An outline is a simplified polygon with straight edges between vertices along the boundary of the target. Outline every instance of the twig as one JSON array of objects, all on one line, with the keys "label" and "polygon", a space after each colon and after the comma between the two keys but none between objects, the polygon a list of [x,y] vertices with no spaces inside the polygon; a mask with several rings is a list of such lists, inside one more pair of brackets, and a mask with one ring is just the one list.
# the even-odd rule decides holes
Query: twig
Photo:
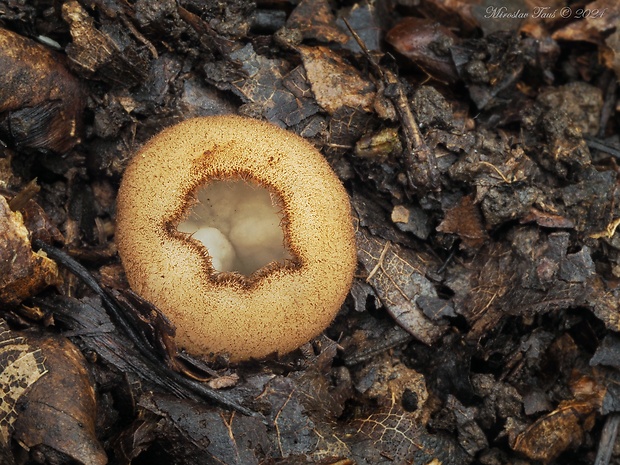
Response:
[{"label": "twig", "polygon": [[37,178],[34,178],[12,198],[9,202],[9,208],[15,212],[20,210],[25,207],[29,200],[33,198],[41,189],[37,182]]},{"label": "twig", "polygon": [[434,190],[440,190],[439,174],[436,157],[425,142],[419,130],[417,122],[412,112],[403,87],[396,75],[392,72],[381,67],[370,53],[364,42],[354,30],[346,19],[343,20],[355,40],[379,77],[385,85],[385,96],[389,98],[396,110],[402,125],[406,146],[406,155],[404,159],[409,183],[413,188],[430,187]]},{"label": "twig", "polygon": [[615,413],[609,415],[607,418],[601,434],[597,454],[595,460],[594,465],[609,465],[620,423],[620,414]]},{"label": "twig", "polygon": [[620,149],[613,147],[610,145],[600,141],[599,139],[586,136],[584,138],[588,147],[601,151],[620,159]]},{"label": "twig", "polygon": [[257,416],[258,414],[229,399],[221,393],[212,389],[204,384],[188,378],[175,371],[170,369],[156,356],[149,343],[145,341],[141,333],[133,326],[131,321],[126,317],[122,308],[108,291],[103,288],[92,276],[87,269],[64,252],[39,240],[34,240],[33,245],[41,249],[51,258],[55,260],[81,279],[87,286],[101,298],[113,322],[118,325],[123,334],[131,340],[142,357],[145,364],[155,373],[161,377],[170,381],[168,388],[177,394],[185,389],[217,403],[227,408],[249,416]]}]

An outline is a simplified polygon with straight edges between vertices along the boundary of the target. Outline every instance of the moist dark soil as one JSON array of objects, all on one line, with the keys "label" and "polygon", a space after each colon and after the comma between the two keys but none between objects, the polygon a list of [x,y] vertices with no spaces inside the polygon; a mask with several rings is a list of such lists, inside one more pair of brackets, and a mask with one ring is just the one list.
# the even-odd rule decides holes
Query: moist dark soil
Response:
[{"label": "moist dark soil", "polygon": [[[534,4],[524,0],[490,2],[446,1],[210,0],[100,0],[36,1],[0,0],[0,463],[8,465],[45,464],[353,465],[458,464],[620,464],[616,435],[620,418],[620,194],[618,187],[620,147],[620,9],[615,1]],[[187,118],[233,113],[270,122],[306,139],[321,151],[350,194],[359,261],[352,289],[336,319],[319,338],[288,354],[232,365],[224,354],[202,359],[177,349],[167,316],[129,288],[114,242],[117,191],[125,168],[138,149],[159,131]]]}]

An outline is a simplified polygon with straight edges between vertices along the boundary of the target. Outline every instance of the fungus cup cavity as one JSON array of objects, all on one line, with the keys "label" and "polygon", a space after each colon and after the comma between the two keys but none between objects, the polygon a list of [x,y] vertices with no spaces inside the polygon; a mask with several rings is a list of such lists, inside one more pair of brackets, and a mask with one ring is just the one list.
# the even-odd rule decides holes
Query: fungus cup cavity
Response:
[{"label": "fungus cup cavity", "polygon": [[[177,343],[195,355],[229,354],[232,361],[260,358],[274,352],[287,353],[315,337],[329,325],[349,292],[356,264],[355,242],[348,195],[322,155],[303,139],[271,124],[235,116],[219,116],[192,119],[166,129],[149,141],[132,159],[123,178],[117,200],[117,246],[131,287],[166,313],[177,328]],[[238,216],[228,217],[225,213],[235,210]],[[267,201],[257,202],[262,195]]]},{"label": "fungus cup cavity", "polygon": [[282,225],[281,205],[276,195],[257,185],[242,180],[234,181],[217,180],[209,183],[199,189],[196,195],[196,204],[192,207],[190,215],[179,225],[178,230],[187,233],[207,247],[214,270],[221,272],[234,271],[244,275],[249,275],[273,261],[282,263],[291,257],[286,248]]}]

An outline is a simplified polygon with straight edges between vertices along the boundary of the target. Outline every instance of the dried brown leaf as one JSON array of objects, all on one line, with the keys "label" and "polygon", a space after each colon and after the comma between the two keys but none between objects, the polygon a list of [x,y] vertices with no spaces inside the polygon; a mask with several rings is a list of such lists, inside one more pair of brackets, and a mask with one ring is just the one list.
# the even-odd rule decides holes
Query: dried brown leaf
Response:
[{"label": "dried brown leaf", "polygon": [[0,302],[8,304],[16,304],[29,297],[34,295],[47,286],[61,283],[56,263],[42,254],[33,252],[30,243],[28,232],[24,224],[20,213],[11,211],[5,198],[0,195]]},{"label": "dried brown leaf", "polygon": [[357,227],[356,236],[359,261],[364,269],[366,282],[371,285],[386,309],[398,323],[420,341],[430,344],[439,338],[446,328],[436,324],[427,318],[416,303],[417,298],[422,295],[437,298],[437,293],[431,282],[425,277],[429,263],[425,261],[425,257],[391,242],[380,239],[370,233],[362,227]]},{"label": "dried brown leaf", "polygon": [[328,47],[320,46],[312,47],[300,45],[299,50],[308,79],[317,102],[328,114],[333,115],[344,107],[360,108],[367,112],[372,112],[375,95],[375,88],[372,82],[366,78],[355,68],[346,62],[335,52]]},{"label": "dried brown leaf", "polygon": [[19,146],[38,148],[65,153],[78,143],[82,134],[82,113],[86,104],[85,91],[80,82],[65,68],[63,58],[59,55],[38,43],[0,27],[0,113],[8,119],[4,124],[8,125],[10,138]]},{"label": "dried brown leaf", "polygon": [[449,28],[443,26],[431,19],[425,19],[409,17],[401,21],[386,34],[386,41],[400,53],[421,67],[431,76],[441,81],[454,82],[458,78],[454,64],[450,55],[450,47],[459,40]]},{"label": "dried brown leaf", "polygon": [[11,437],[27,450],[43,446],[51,448],[80,463],[103,465],[107,463],[107,458],[96,437],[95,430],[96,403],[94,385],[90,377],[85,360],[79,350],[65,338],[41,336],[13,331],[0,319],[0,376],[1,390],[5,393],[0,410],[0,438],[3,443]]},{"label": "dried brown leaf", "polygon": [[588,418],[592,413],[592,406],[586,402],[567,402],[552,412],[540,418],[516,437],[512,445],[513,449],[534,460],[538,460],[548,463],[570,447],[575,447],[583,441],[584,432],[591,428],[591,423],[588,428]]},{"label": "dried brown leaf", "polygon": [[431,435],[417,423],[415,416],[403,410],[393,397],[392,405],[387,408],[381,409],[363,419],[354,421],[352,425],[356,428],[349,442],[354,458],[358,460],[358,464],[387,465],[407,465],[413,463],[440,463],[444,465],[464,465],[472,461],[452,438],[439,434]]},{"label": "dried brown leaf", "polygon": [[39,347],[28,345],[27,341],[21,334],[11,331],[4,320],[0,320],[0,366],[2,370],[0,374],[0,383],[3,393],[2,402],[0,406],[0,443],[1,447],[7,447],[14,429],[14,423],[18,415],[16,407],[18,402],[25,392],[48,371],[44,363],[44,356]]},{"label": "dried brown leaf", "polygon": [[335,42],[340,44],[344,44],[349,40],[349,36],[337,26],[335,17],[327,0],[303,0],[297,6],[290,15],[286,24],[288,28],[295,28],[300,30],[304,39],[315,39],[321,42]]},{"label": "dried brown leaf", "polygon": [[[143,56],[138,46],[125,29],[117,29],[115,34],[109,34],[95,27],[95,19],[76,1],[67,1],[62,6],[62,17],[69,26],[73,41],[66,48],[68,58],[80,72],[88,76],[96,75],[108,81],[124,85],[138,83],[145,79],[148,71],[149,64]],[[117,18],[121,19],[122,14],[119,10]]]},{"label": "dried brown leaf", "polygon": [[521,225],[522,224],[534,222],[540,226],[550,228],[572,228],[575,226],[573,221],[564,216],[540,210],[536,208],[532,207],[529,214],[520,220]]},{"label": "dried brown leaf", "polygon": [[446,212],[444,219],[437,228],[437,231],[454,234],[458,235],[465,247],[472,248],[478,248],[489,238],[483,226],[482,217],[478,208],[474,203],[473,195],[462,197],[457,205]]}]

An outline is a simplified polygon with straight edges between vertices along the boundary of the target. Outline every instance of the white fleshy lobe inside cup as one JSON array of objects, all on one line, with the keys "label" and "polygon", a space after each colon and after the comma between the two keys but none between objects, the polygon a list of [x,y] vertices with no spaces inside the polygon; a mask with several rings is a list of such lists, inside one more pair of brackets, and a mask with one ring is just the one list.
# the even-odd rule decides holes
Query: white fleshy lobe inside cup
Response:
[{"label": "white fleshy lobe inside cup", "polygon": [[200,242],[207,248],[214,270],[221,272],[236,272],[248,276],[271,262],[283,262],[291,257],[284,244],[284,235],[281,224],[282,220],[280,209],[272,195],[265,188],[240,180],[231,181],[216,180],[199,189],[196,195],[197,203],[192,207],[188,217],[177,227],[180,232],[191,234],[192,238]]}]

